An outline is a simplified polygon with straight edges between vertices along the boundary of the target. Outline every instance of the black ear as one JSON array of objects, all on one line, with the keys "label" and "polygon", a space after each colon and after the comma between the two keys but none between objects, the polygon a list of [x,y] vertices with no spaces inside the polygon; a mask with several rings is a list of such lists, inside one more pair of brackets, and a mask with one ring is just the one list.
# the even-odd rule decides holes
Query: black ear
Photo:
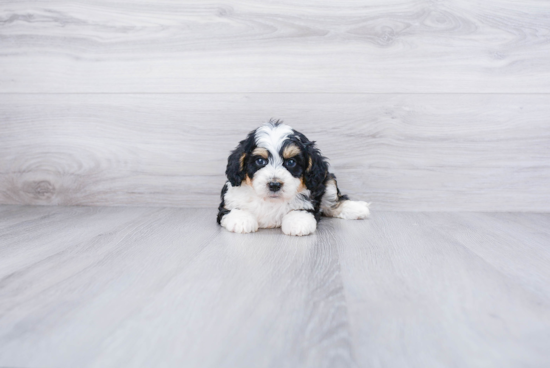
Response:
[{"label": "black ear", "polygon": [[324,183],[328,174],[328,163],[325,157],[322,156],[320,152],[315,146],[315,142],[308,142],[304,144],[308,159],[306,170],[304,177],[306,186],[314,195],[318,192],[324,192]]},{"label": "black ear", "polygon": [[251,131],[245,140],[241,141],[238,146],[234,149],[228,158],[228,162],[226,170],[226,175],[228,179],[232,186],[240,186],[245,177],[246,171],[246,161],[247,157],[252,151],[254,147],[255,143],[255,131]]}]

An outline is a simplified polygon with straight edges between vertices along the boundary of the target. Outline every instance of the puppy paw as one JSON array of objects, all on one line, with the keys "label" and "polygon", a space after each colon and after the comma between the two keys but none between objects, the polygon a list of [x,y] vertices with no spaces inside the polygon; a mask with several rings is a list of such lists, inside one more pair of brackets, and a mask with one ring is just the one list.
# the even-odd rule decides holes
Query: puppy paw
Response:
[{"label": "puppy paw", "polygon": [[227,214],[223,217],[221,221],[221,225],[228,230],[232,232],[239,233],[245,233],[256,232],[258,229],[258,223],[255,217],[250,213],[246,211],[234,209]]},{"label": "puppy paw", "polygon": [[369,203],[362,201],[355,201],[347,200],[340,204],[341,208],[341,212],[336,217],[349,220],[364,219],[368,218],[370,214],[369,207],[368,209]]},{"label": "puppy paw", "polygon": [[305,211],[291,211],[283,218],[281,228],[284,234],[288,235],[299,236],[303,236],[308,235],[316,231],[317,223],[313,214]]}]

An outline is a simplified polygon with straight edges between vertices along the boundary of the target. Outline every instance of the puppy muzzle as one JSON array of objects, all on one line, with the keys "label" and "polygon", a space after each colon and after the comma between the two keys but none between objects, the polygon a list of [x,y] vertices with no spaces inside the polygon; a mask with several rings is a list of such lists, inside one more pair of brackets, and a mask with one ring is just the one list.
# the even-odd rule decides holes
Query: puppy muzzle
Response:
[{"label": "puppy muzzle", "polygon": [[268,183],[269,190],[272,192],[278,192],[281,188],[283,184],[279,182],[278,182],[273,181]]}]

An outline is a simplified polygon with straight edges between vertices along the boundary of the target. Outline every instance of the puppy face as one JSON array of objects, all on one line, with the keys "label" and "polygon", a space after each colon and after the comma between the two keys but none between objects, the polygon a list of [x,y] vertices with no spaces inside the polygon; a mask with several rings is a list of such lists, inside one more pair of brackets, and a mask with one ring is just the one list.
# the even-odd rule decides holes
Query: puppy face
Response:
[{"label": "puppy face", "polygon": [[[306,189],[311,189],[315,182],[312,178],[319,174],[319,170],[326,170],[326,164],[322,159],[317,150],[313,148],[313,143],[300,133],[295,131],[287,125],[277,122],[271,122],[250,133],[247,139],[243,140],[229,158],[226,174],[233,186],[238,186],[243,183],[252,187],[257,195],[268,201],[288,201]],[[322,164],[320,169],[314,167],[315,162]]]},{"label": "puppy face", "polygon": [[287,138],[284,145],[277,151],[270,152],[266,147],[257,147],[251,154],[246,163],[246,176],[247,184],[253,187],[255,191],[259,196],[271,201],[283,200],[287,201],[291,199],[298,193],[304,190],[303,179],[303,175],[306,169],[304,155],[300,149],[294,149],[291,155],[285,153],[285,144],[288,148],[290,144]]}]

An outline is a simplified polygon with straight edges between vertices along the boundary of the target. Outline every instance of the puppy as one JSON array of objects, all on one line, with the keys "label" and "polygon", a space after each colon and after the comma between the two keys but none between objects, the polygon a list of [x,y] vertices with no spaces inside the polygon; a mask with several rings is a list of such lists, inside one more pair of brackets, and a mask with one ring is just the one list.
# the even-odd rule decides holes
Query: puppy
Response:
[{"label": "puppy", "polygon": [[271,121],[249,133],[248,137],[239,144],[229,157],[226,171],[227,181],[222,189],[217,222],[227,230],[238,233],[247,233],[254,232],[261,228],[272,228],[281,227],[284,234],[298,236],[309,235],[315,231],[321,215],[346,219],[363,219],[369,216],[368,203],[360,201],[350,201],[348,197],[340,193],[335,176],[328,171],[328,163],[315,146],[315,142],[309,141],[304,135],[279,121]]}]

